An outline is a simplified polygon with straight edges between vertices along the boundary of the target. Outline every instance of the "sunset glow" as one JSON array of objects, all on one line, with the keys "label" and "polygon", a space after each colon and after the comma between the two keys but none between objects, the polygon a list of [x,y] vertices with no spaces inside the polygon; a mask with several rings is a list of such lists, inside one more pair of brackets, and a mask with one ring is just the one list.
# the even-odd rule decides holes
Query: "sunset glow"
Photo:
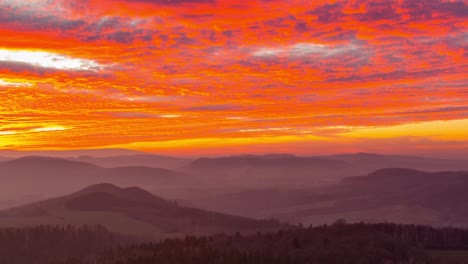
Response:
[{"label": "sunset glow", "polygon": [[468,2],[464,0],[358,0],[348,1],[258,0],[246,1],[224,0],[120,0],[116,1],[80,0],[0,0],[0,149],[35,150],[46,149],[125,148],[168,154],[216,154],[289,152],[303,154],[360,152],[408,153],[459,150],[468,148]]}]

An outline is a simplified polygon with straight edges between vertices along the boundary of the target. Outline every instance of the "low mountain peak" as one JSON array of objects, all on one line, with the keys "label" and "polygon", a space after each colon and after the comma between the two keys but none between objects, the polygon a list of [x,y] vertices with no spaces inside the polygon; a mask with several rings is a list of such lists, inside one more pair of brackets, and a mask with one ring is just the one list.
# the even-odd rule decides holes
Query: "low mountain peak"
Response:
[{"label": "low mountain peak", "polygon": [[373,172],[368,175],[371,177],[389,177],[402,176],[419,175],[426,174],[426,172],[418,170],[405,168],[384,168]]},{"label": "low mountain peak", "polygon": [[44,161],[68,161],[65,159],[60,158],[45,156],[24,156],[26,157],[21,157],[10,161],[14,162],[29,161],[37,161],[35,160]]},{"label": "low mountain peak", "polygon": [[32,164],[36,165],[38,164],[42,164],[46,165],[50,167],[54,167],[50,164],[58,165],[58,164],[70,166],[77,166],[77,165],[85,167],[99,167],[96,165],[78,161],[74,161],[62,158],[51,157],[47,156],[26,156],[19,158],[15,159],[4,162],[6,164]]},{"label": "low mountain peak", "polygon": [[83,189],[75,193],[74,196],[79,196],[98,193],[102,193],[111,195],[125,199],[143,201],[153,200],[158,198],[149,192],[141,188],[137,187],[130,187],[122,188],[116,185],[108,183],[99,183],[101,184],[96,184]]},{"label": "low mountain peak", "polygon": [[127,188],[121,189],[121,193],[135,198],[154,198],[155,196],[149,192],[141,188],[137,187],[129,187]]},{"label": "low mountain peak", "polygon": [[114,193],[122,191],[122,188],[110,183],[102,183],[98,184],[92,185],[81,190],[76,193],[86,193],[99,192],[110,193]]}]

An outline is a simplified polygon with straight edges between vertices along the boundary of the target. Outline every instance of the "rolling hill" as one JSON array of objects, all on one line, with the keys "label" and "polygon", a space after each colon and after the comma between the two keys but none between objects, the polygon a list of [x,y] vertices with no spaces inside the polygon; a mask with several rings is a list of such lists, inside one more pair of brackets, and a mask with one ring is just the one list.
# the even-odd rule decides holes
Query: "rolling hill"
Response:
[{"label": "rolling hill", "polygon": [[[351,155],[339,155],[323,157],[300,157],[284,154],[258,156],[252,155],[196,159],[178,170],[140,166],[127,166],[123,161],[120,167],[105,168],[94,164],[74,160],[43,157],[28,157],[0,162],[0,209],[67,194],[84,187],[102,182],[109,182],[123,187],[138,186],[172,199],[176,199],[184,205],[231,214],[257,218],[273,217],[289,221],[317,223],[333,221],[342,216],[332,213],[340,211],[333,207],[327,209],[329,213],[323,213],[318,209],[335,205],[337,201],[346,200],[350,204],[349,208],[356,208],[352,201],[364,205],[368,203],[362,199],[356,200],[359,195],[368,197],[376,203],[381,200],[369,195],[401,196],[400,189],[407,184],[426,186],[430,182],[428,177],[421,178],[411,171],[427,168],[429,172],[437,169],[444,171],[463,170],[468,166],[468,162],[461,160],[449,160],[404,156],[394,156],[360,153]],[[418,220],[410,218],[410,211],[418,210],[429,219],[436,219],[437,209],[418,206],[387,205],[382,203],[370,210],[358,208],[352,212],[343,206],[348,218],[373,220],[375,214],[382,218],[387,208],[404,223]],[[390,175],[390,170],[378,171],[383,166],[399,167],[399,165],[409,166],[410,170],[398,170]],[[448,216],[444,219],[434,220],[435,223],[452,223]],[[142,157],[144,161],[149,156],[122,156],[124,160]],[[437,192],[437,189],[423,189],[416,190],[423,193]],[[364,183],[359,184],[359,180],[352,181],[356,175],[368,175],[360,178]],[[444,186],[450,183],[437,181],[442,177],[438,177],[435,186]],[[399,177],[403,177],[402,186],[395,185]],[[440,175],[432,171],[430,175]],[[383,173],[388,177],[379,177]],[[382,210],[376,211],[380,205]],[[450,188],[457,187],[452,184]]]},{"label": "rolling hill", "polygon": [[123,155],[133,155],[146,154],[143,152],[133,150],[123,149],[79,149],[77,150],[34,150],[30,151],[8,150],[0,150],[0,155],[5,157],[18,158],[32,156],[37,156],[58,157],[63,158],[84,156],[103,157],[107,157]]},{"label": "rolling hill", "polygon": [[251,188],[256,186],[267,187],[302,187],[307,186],[312,187],[337,183],[343,178],[367,174],[382,168],[407,168],[427,171],[462,170],[468,170],[468,160],[449,160],[421,157],[390,155],[382,155],[366,153],[357,153],[357,154],[305,157],[283,154],[271,155],[246,155],[211,158],[201,158],[193,161],[183,168],[183,171],[209,178],[209,182],[215,182],[219,179],[229,182],[229,185],[242,185]]},{"label": "rolling hill", "polygon": [[186,165],[192,161],[189,159],[166,156],[145,154],[138,154],[136,155],[125,155],[105,157],[83,156],[77,157],[72,159],[72,160],[90,163],[103,167],[110,168],[114,167],[131,166],[137,166],[152,167],[168,169],[177,169]]},{"label": "rolling hill", "polygon": [[427,172],[409,169],[391,168],[393,169],[382,169],[361,177],[353,177],[344,180],[338,185],[320,189],[295,197],[295,207],[290,204],[282,209],[276,207],[273,215],[282,216],[281,219],[299,220],[305,223],[317,224],[331,222],[337,219],[342,218],[352,221],[380,222],[384,221],[400,223],[423,224],[438,226],[451,226],[468,227],[468,207],[466,203],[468,199],[468,171],[442,172]]},{"label": "rolling hill", "polygon": [[293,223],[320,224],[330,223],[342,218],[352,222],[392,222],[408,224],[424,224],[438,226],[451,226],[468,227],[468,207],[465,203],[468,199],[468,171],[455,171],[427,172],[418,170],[401,168],[389,168],[375,171],[364,176],[350,177],[343,179],[337,184],[312,188],[256,188],[235,192],[221,194],[211,197],[207,196],[193,199],[191,204],[201,208],[256,218],[274,218]]},{"label": "rolling hill", "polygon": [[88,163],[63,159],[46,157],[25,157],[23,158],[0,162],[0,201],[4,201],[0,206],[5,207],[66,194],[89,185],[104,182],[109,182],[123,186],[144,186],[155,189],[173,185],[182,180],[185,176],[179,173],[165,169],[133,166],[134,167],[127,167],[105,168]]},{"label": "rolling hill", "polygon": [[267,155],[261,156],[247,155],[241,156],[234,156],[214,158],[201,158],[194,161],[184,167],[183,171],[207,178],[211,182],[223,182],[231,186],[235,185],[252,187],[253,186],[265,186],[318,185],[331,182],[341,175],[351,169],[351,165],[346,162],[326,158],[306,157],[299,157],[291,155]]},{"label": "rolling hill", "polygon": [[357,154],[334,155],[327,157],[336,160],[338,160],[352,164],[355,166],[360,168],[368,173],[385,168],[406,168],[431,172],[444,171],[449,171],[468,170],[468,160],[460,159],[444,159],[413,156],[397,155],[382,155],[370,153],[355,153]]},{"label": "rolling hill", "polygon": [[180,206],[174,202],[157,197],[138,187],[121,188],[111,184],[96,184],[71,194],[10,209],[0,212],[0,227],[12,227],[37,225],[41,224],[48,225],[71,225],[78,226],[86,224],[91,225],[101,225],[116,233],[120,234],[152,238],[160,238],[178,236],[184,234],[211,234],[225,232],[250,232],[276,230],[281,227],[277,221],[262,221],[186,207]]}]

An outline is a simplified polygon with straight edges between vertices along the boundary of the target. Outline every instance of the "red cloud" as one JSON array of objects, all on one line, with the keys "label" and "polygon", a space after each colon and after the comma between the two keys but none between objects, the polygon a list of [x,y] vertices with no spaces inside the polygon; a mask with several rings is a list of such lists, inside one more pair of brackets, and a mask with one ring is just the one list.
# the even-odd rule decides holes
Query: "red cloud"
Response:
[{"label": "red cloud", "polygon": [[[468,56],[466,49],[467,5],[464,1],[421,0],[385,1],[367,0],[345,1],[260,0],[250,1],[220,0],[199,0],[71,1],[57,0],[49,5],[42,1],[28,0],[26,5],[0,3],[0,33],[2,37],[1,50],[45,52],[59,58],[68,58],[70,63],[82,61],[92,62],[102,66],[86,71],[77,71],[58,60],[47,68],[33,62],[33,58],[0,57],[0,124],[27,127],[62,126],[74,129],[47,133],[49,138],[36,134],[25,137],[9,138],[13,143],[3,145],[57,147],[94,147],[152,141],[180,140],[198,138],[234,138],[248,135],[256,137],[297,136],[312,133],[338,140],[330,127],[384,126],[441,120],[466,119],[468,99],[465,62]],[[28,85],[7,85],[20,82]],[[104,112],[125,114],[95,114]],[[329,150],[338,149],[332,143]]]}]

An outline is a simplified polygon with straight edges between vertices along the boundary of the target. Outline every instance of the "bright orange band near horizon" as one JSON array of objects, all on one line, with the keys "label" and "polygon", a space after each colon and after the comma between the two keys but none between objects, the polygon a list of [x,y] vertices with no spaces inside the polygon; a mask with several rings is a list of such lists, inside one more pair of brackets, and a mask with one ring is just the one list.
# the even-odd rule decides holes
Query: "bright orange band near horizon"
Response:
[{"label": "bright orange band near horizon", "polygon": [[226,0],[135,0],[100,1],[31,0],[19,1],[5,0],[0,3],[0,149],[34,150],[51,149],[124,148],[171,154],[288,152],[306,154],[365,151],[415,153],[444,151],[449,153],[468,148],[468,128],[467,1],[449,0],[363,0],[341,1],[263,0],[242,1]]}]

